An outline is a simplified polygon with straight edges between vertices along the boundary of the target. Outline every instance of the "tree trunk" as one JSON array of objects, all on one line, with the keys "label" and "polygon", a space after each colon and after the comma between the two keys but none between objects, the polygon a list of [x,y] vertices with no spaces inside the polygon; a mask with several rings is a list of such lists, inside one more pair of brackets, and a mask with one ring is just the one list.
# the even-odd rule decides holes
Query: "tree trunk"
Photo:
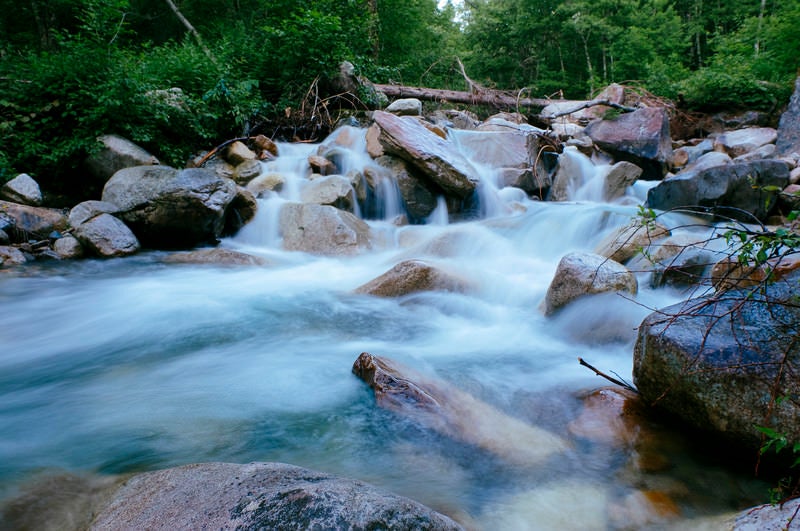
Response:
[{"label": "tree trunk", "polygon": [[211,52],[206,46],[199,33],[180,11],[176,4],[171,0],[164,0],[182,24],[196,40],[201,49],[204,53],[211,61],[212,63],[216,64],[215,58]]},{"label": "tree trunk", "polygon": [[474,92],[449,90],[407,86],[374,84],[374,88],[391,98],[415,98],[428,101],[444,101],[452,103],[473,104],[481,104],[504,109],[543,107],[558,100],[531,98],[519,98],[511,94],[496,90],[484,89]]}]

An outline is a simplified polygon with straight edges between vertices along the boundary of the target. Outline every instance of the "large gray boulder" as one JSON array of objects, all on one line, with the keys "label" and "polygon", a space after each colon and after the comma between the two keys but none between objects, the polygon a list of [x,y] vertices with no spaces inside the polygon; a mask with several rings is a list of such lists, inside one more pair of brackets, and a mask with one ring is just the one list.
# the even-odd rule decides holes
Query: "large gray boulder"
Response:
[{"label": "large gray boulder", "polygon": [[366,223],[352,214],[328,205],[322,205],[302,203],[287,203],[282,206],[279,216],[280,233],[283,239],[283,248],[292,251],[299,251],[323,255],[352,255],[370,249],[372,245],[370,229]]},{"label": "large gray boulder", "polygon": [[108,213],[102,213],[84,222],[74,230],[74,234],[84,249],[100,257],[106,258],[126,256],[134,254],[140,250],[140,243],[132,231],[119,219]]},{"label": "large gray boulder", "polygon": [[429,130],[415,117],[402,118],[386,112],[376,111],[373,115],[374,122],[381,128],[379,140],[386,154],[394,155],[404,160],[417,169],[438,188],[457,198],[465,198],[473,192],[477,185],[477,172],[465,158],[447,141]]},{"label": "large gray boulder", "polygon": [[0,187],[0,197],[9,201],[33,206],[37,206],[41,205],[43,198],[39,185],[34,179],[27,174],[23,173],[18,175]]},{"label": "large gray boulder", "polygon": [[650,208],[664,210],[680,207],[707,207],[712,214],[725,218],[733,218],[752,223],[754,219],[765,220],[777,201],[777,190],[781,190],[789,183],[789,168],[784,162],[776,160],[754,160],[756,161],[737,162],[696,171],[685,171],[663,181],[648,191],[647,204]]},{"label": "large gray boulder", "polygon": [[598,120],[591,123],[586,127],[585,132],[596,145],[619,160],[626,160],[635,164],[643,169],[642,179],[651,180],[661,179],[672,159],[672,149],[668,116],[665,109],[655,107],[639,109],[630,113],[625,113],[609,120]]},{"label": "large gray boulder", "polygon": [[330,175],[326,176],[319,176],[306,183],[302,189],[300,198],[302,202],[326,205],[330,205],[343,210],[353,212],[356,205],[355,191],[349,179],[341,175]]},{"label": "large gray boulder", "polygon": [[88,529],[95,530],[126,529],[172,530],[181,529],[393,529],[461,530],[461,526],[449,518],[412,500],[386,492],[365,483],[280,463],[206,463],[189,465],[137,475],[126,481],[99,512]]},{"label": "large gray boulder", "polygon": [[101,200],[117,205],[120,209],[118,215],[133,231],[144,246],[155,248],[187,248],[203,243],[216,241],[224,231],[227,209],[237,194],[237,187],[233,180],[220,177],[213,172],[200,168],[179,170],[165,166],[140,166],[120,170],[105,184]]},{"label": "large gray boulder", "polygon": [[727,153],[732,159],[754,151],[763,146],[776,142],[777,133],[775,129],[766,127],[750,127],[727,132],[717,136],[714,140],[714,150]]},{"label": "large gray boulder", "polygon": [[[634,352],[634,381],[643,399],[682,419],[699,430],[711,431],[752,448],[758,448],[763,440],[759,425],[785,434],[791,442],[800,442],[800,382],[796,376],[800,370],[800,345],[797,341],[797,331],[800,324],[800,309],[796,302],[800,292],[800,273],[793,273],[781,280],[763,287],[728,291],[722,296],[697,298],[662,309],[650,315],[642,322]],[[777,397],[789,397],[778,403]]]},{"label": "large gray boulder", "polygon": [[87,158],[85,163],[89,172],[97,183],[104,183],[118,171],[124,168],[146,165],[156,165],[160,163],[157,158],[136,144],[122,137],[115,135],[102,135],[97,141],[103,146],[96,152]]},{"label": "large gray boulder", "polygon": [[573,252],[566,255],[561,259],[546,294],[544,311],[546,315],[552,315],[558,310],[580,297],[587,295],[611,292],[625,292],[631,294],[637,294],[638,284],[635,276],[622,265],[601,255],[581,252]]},{"label": "large gray boulder", "polygon": [[789,156],[793,153],[800,154],[800,76],[795,80],[795,88],[787,109],[782,115],[778,125],[776,145],[778,156]]}]

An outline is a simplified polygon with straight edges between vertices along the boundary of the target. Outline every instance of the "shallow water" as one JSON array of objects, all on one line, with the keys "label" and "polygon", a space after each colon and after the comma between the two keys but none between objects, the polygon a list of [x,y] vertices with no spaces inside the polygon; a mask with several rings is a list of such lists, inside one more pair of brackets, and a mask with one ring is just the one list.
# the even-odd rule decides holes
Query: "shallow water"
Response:
[{"label": "shallow water", "polygon": [[[618,529],[648,527],[736,510],[765,500],[766,485],[710,462],[693,451],[691,442],[664,426],[650,424],[651,442],[613,444],[579,435],[570,427],[583,409],[581,396],[608,383],[577,363],[578,357],[630,381],[636,327],[651,309],[677,302],[684,293],[650,289],[643,273],[636,298],[606,295],[580,300],[553,318],[545,318],[539,309],[560,257],[572,250],[593,250],[600,238],[636,214],[636,207],[590,201],[557,204],[523,200],[524,209],[502,208],[520,196],[486,188],[493,214],[482,220],[449,224],[440,209],[426,226],[395,227],[388,222],[399,207],[386,198],[386,219],[369,221],[387,235],[385,247],[357,257],[328,258],[281,251],[275,213],[304,183],[300,163],[315,146],[280,146],[288,154],[265,169],[292,176],[283,194],[262,199],[259,217],[223,246],[268,258],[271,266],[235,268],[164,263],[164,252],[147,252],[131,258],[44,264],[0,271],[0,495],[10,497],[32,476],[63,471],[113,474],[208,461],[280,461],[360,479],[423,502],[477,529]],[[562,437],[570,448],[534,466],[513,466],[495,454],[429,431],[412,421],[378,408],[368,387],[351,373],[352,364],[363,350],[389,358],[446,381],[514,417]],[[353,294],[354,289],[406,258],[423,258],[469,281],[475,289],[468,294],[433,292],[388,299]],[[660,492],[671,502],[657,511],[637,498],[643,492]],[[656,471],[636,464],[649,451],[663,461]],[[370,164],[357,146],[347,164]],[[632,188],[629,203],[643,192]]]}]

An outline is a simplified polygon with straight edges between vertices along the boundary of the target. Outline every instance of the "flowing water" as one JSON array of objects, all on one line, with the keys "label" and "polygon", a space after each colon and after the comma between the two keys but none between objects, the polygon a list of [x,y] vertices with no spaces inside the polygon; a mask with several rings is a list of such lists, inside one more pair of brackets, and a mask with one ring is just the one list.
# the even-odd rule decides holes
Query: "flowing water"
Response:
[{"label": "flowing water", "polygon": [[[560,257],[572,250],[593,250],[600,238],[633,217],[646,189],[631,188],[625,202],[598,203],[589,183],[578,192],[581,201],[562,203],[531,201],[513,189],[498,190],[488,169],[480,188],[481,220],[451,221],[443,200],[425,225],[397,227],[390,221],[403,210],[393,181],[380,183],[370,224],[385,236],[383,246],[355,257],[333,258],[281,251],[277,217],[282,202],[296,200],[306,178],[306,159],[318,146],[280,144],[281,157],[265,165],[265,171],[283,174],[287,181],[282,191],[261,199],[257,219],[220,245],[266,258],[271,265],[260,267],[222,267],[165,263],[165,252],[145,252],[131,258],[50,263],[0,271],[0,496],[11,497],[31,478],[63,472],[114,474],[209,461],[280,461],[364,480],[448,513],[474,529],[590,529],[637,528],[725,513],[764,500],[767,486],[717,464],[693,450],[692,441],[660,425],[635,427],[635,441],[614,442],[574,429],[584,409],[583,395],[608,383],[577,363],[578,357],[630,381],[636,325],[654,308],[677,302],[685,293],[650,289],[643,273],[636,298],[606,295],[580,300],[552,318],[545,318],[540,307]],[[422,373],[446,381],[515,418],[563,437],[569,448],[531,466],[512,465],[492,453],[431,432],[409,420],[377,407],[370,389],[350,372],[353,362],[362,351],[391,358]],[[352,290],[407,258],[422,258],[471,282],[471,293],[428,292],[387,299],[355,294]],[[345,173],[372,164],[363,147],[363,131],[347,130],[357,141],[336,160]],[[586,158],[586,184],[600,171]],[[642,466],[642,455],[656,456],[657,465]]]}]

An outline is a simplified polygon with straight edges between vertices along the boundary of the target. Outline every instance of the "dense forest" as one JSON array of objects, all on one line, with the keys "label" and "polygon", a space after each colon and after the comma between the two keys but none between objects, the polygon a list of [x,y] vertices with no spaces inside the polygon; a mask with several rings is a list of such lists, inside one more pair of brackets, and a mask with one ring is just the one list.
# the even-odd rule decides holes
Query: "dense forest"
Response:
[{"label": "dense forest", "polygon": [[309,106],[327,103],[364,109],[374,105],[373,94],[339,95],[330,82],[342,60],[350,60],[358,74],[376,82],[458,89],[466,88],[459,59],[471,78],[489,87],[526,91],[532,97],[586,98],[612,81],[632,85],[676,101],[688,109],[711,111],[738,108],[774,111],[787,101],[800,63],[800,2],[769,0],[476,0],[438,5],[435,0],[117,0],[0,0],[0,85],[0,183],[23,170],[46,183],[73,180],[86,153],[95,148],[98,134],[117,133],[137,142],[171,165],[183,165],[194,151],[240,134],[271,133],[266,124],[308,119]]}]

